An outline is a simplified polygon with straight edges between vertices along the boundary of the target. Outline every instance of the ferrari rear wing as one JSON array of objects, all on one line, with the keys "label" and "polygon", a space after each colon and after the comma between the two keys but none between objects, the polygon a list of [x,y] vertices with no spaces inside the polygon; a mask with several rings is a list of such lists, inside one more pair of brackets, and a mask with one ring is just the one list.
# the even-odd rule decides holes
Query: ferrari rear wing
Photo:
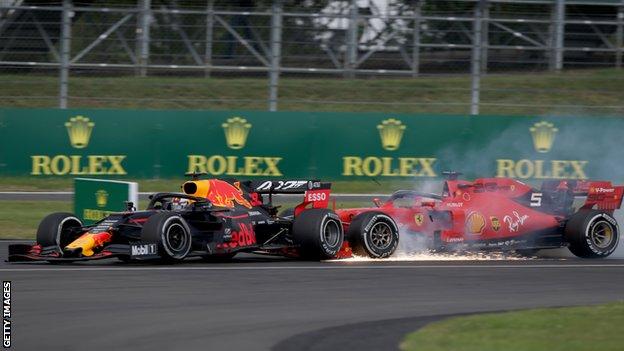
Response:
[{"label": "ferrari rear wing", "polygon": [[624,195],[624,186],[615,186],[609,181],[577,180],[563,180],[559,181],[548,181],[543,184],[542,190],[549,191],[566,190],[572,192],[574,196],[587,196],[582,208],[587,209],[595,208],[601,210],[612,210],[619,209],[622,203],[622,199]]},{"label": "ferrari rear wing", "polygon": [[581,207],[590,209],[594,207],[601,210],[611,210],[620,209],[622,202],[622,198],[624,194],[624,186],[614,186],[609,182],[589,182],[589,187],[587,190],[587,198],[584,205]]}]

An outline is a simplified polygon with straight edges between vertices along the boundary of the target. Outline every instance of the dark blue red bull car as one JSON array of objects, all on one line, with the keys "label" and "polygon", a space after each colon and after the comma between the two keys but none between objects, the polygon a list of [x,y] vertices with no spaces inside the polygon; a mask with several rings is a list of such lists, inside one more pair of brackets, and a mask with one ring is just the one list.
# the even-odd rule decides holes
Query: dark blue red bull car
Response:
[{"label": "dark blue red bull car", "polygon": [[[128,211],[112,214],[93,225],[85,226],[77,216],[69,213],[53,213],[42,219],[37,232],[37,242],[33,245],[10,245],[9,250],[9,261],[35,261],[66,262],[101,259],[116,257],[124,261],[151,260],[179,261],[189,257],[202,257],[209,260],[230,258],[240,252],[252,252],[318,260],[350,256],[350,243],[344,238],[343,226],[337,214],[327,208],[331,184],[313,180],[255,181],[244,181],[213,179],[199,179],[196,174],[193,179],[182,184],[183,193],[157,193],[152,195],[145,211],[134,211],[131,204]],[[272,194],[303,194],[305,199],[290,213],[278,216],[278,208],[272,204]]]}]

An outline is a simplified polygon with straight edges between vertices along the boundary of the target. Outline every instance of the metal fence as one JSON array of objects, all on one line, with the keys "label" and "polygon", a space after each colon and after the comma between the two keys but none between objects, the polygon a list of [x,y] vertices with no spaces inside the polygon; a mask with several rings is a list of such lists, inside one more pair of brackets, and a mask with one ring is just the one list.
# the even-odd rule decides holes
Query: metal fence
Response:
[{"label": "metal fence", "polygon": [[342,0],[323,2],[304,1],[295,5],[278,0],[248,8],[223,7],[210,0],[179,3],[174,0],[139,0],[135,6],[108,7],[69,0],[38,3],[21,0],[1,0],[0,5],[0,106],[230,108],[363,110],[452,112],[476,114],[486,112],[532,113],[582,111],[605,114],[624,114],[624,75],[619,73],[623,58],[624,1],[593,1],[591,6],[577,1],[452,1]]}]

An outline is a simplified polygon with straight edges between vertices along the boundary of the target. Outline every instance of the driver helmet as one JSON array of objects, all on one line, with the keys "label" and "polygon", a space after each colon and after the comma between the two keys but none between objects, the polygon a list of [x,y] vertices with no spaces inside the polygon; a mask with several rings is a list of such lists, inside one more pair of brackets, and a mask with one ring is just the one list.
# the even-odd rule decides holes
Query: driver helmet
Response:
[{"label": "driver helmet", "polygon": [[176,198],[172,198],[171,205],[171,210],[183,210],[189,208],[190,206],[193,202],[193,200],[182,198],[174,197]]}]

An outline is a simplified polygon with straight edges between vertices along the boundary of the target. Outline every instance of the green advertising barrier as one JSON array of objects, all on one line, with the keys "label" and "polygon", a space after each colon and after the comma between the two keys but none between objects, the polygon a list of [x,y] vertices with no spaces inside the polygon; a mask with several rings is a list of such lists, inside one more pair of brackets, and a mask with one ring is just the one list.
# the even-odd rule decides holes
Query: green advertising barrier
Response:
[{"label": "green advertising barrier", "polygon": [[416,115],[385,113],[333,113],[299,112],[120,110],[0,109],[0,175],[44,177],[54,176],[124,178],[178,177],[187,172],[205,172],[218,177],[259,178],[284,177],[305,179],[314,177],[331,180],[347,180],[373,178],[378,180],[439,178],[443,170],[463,171],[467,176],[507,176],[521,179],[596,178],[624,180],[624,167],[620,167],[624,145],[624,118],[557,116],[480,116]]},{"label": "green advertising barrier", "polygon": [[82,219],[84,224],[91,224],[96,222],[114,212],[118,212],[126,210],[125,201],[132,202],[136,207],[138,204],[138,184],[133,182],[129,182],[80,178],[76,178],[74,182],[74,213]]}]

